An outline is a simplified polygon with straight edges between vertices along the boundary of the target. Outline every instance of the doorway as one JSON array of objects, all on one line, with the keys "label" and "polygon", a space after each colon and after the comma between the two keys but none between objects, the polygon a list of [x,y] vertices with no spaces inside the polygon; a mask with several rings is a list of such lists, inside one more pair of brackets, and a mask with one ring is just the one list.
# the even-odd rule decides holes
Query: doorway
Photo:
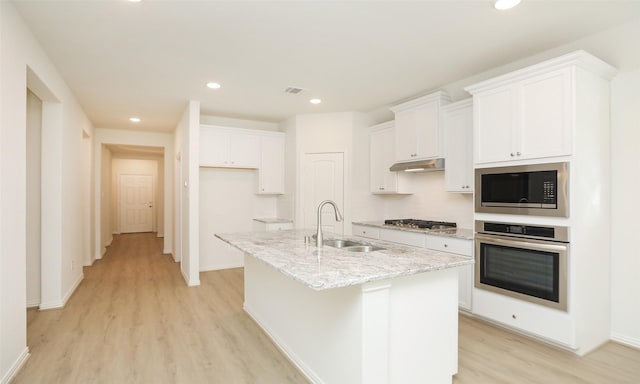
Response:
[{"label": "doorway", "polygon": [[[301,172],[301,192],[302,222],[304,228],[315,228],[317,224],[317,210],[319,203],[325,200],[331,200],[335,202],[344,216],[344,153],[339,152],[331,153],[303,153]],[[332,210],[327,208],[322,211],[322,223],[323,231],[331,232],[340,235],[344,235],[344,221],[338,223]]]}]

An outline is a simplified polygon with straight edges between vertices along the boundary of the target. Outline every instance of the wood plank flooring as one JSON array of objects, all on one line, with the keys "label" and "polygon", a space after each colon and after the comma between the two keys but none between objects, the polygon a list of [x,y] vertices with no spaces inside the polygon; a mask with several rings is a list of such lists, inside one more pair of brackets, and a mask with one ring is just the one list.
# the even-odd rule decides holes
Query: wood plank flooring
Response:
[{"label": "wood plank flooring", "polygon": [[[32,355],[15,379],[13,384],[34,383],[170,383],[174,384],[223,383],[308,383],[305,379],[252,320],[242,311],[243,291],[243,269],[237,269],[200,273],[201,286],[192,288],[186,286],[176,263],[168,255],[162,255],[162,241],[153,234],[129,234],[116,236],[105,257],[84,270],[85,279],[64,309],[46,311],[28,310],[28,344]],[[582,358],[461,315],[460,330],[459,374],[454,377],[454,384],[539,383],[585,384],[640,383],[640,351],[610,342],[593,353]]]}]

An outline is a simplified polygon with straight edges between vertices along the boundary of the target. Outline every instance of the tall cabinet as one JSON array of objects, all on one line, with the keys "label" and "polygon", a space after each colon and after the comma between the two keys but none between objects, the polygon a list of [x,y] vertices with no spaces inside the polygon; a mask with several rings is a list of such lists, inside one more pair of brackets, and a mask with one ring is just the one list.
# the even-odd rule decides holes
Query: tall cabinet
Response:
[{"label": "tall cabinet", "polygon": [[610,65],[583,51],[578,51],[465,88],[473,95],[475,168],[482,168],[507,165],[532,164],[561,161],[569,163],[569,218],[555,218],[515,215],[476,214],[477,219],[540,225],[562,225],[569,228],[567,311],[551,309],[479,289],[474,289],[472,310],[475,314],[554,342],[570,349],[581,355],[587,353],[608,340],[610,335],[611,265],[611,246],[609,229],[611,225],[610,82],[616,71]]}]

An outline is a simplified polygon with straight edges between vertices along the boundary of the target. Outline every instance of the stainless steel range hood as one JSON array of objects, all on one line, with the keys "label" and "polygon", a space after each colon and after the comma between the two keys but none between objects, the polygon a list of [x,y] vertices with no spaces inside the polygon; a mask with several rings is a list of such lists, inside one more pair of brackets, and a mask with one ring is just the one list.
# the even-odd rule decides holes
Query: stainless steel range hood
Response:
[{"label": "stainless steel range hood", "polygon": [[439,171],[444,170],[444,166],[445,162],[443,158],[434,159],[424,160],[409,162],[396,163],[390,167],[390,171],[395,172],[399,171],[412,172],[422,172]]}]

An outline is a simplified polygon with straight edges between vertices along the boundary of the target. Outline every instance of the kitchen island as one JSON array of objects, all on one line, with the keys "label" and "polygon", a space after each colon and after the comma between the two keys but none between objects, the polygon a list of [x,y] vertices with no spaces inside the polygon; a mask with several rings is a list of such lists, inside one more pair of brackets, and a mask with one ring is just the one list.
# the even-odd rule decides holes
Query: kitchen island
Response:
[{"label": "kitchen island", "polygon": [[[285,231],[230,234],[216,234],[218,238],[243,251],[245,255],[245,297],[244,308],[313,383],[347,383],[451,383],[453,374],[457,372],[457,267],[474,263],[471,258],[380,241],[367,242],[385,249],[372,252],[353,252],[328,246],[316,248],[314,243],[304,242],[311,230]],[[327,233],[325,240],[334,237]]]}]

